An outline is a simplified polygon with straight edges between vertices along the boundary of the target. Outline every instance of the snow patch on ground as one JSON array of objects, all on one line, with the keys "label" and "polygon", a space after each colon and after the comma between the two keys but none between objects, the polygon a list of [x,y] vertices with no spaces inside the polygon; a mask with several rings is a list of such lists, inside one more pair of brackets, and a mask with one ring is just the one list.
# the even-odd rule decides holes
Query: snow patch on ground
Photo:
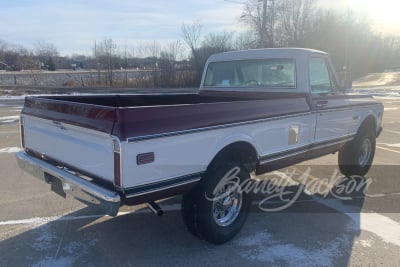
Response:
[{"label": "snow patch on ground", "polygon": [[350,244],[349,238],[344,235],[338,237],[325,246],[312,249],[306,249],[302,247],[298,247],[292,244],[285,244],[275,240],[272,237],[270,233],[264,232],[262,233],[257,233],[237,240],[236,242],[241,248],[245,248],[245,253],[241,252],[241,256],[251,261],[263,262],[272,265],[299,266],[330,266],[334,265],[334,259],[342,254],[342,251],[347,251],[342,247],[348,247]]},{"label": "snow patch on ground", "polygon": [[0,149],[0,153],[16,153],[22,150],[20,149],[22,148],[16,147],[7,147],[9,148],[4,148]]},{"label": "snow patch on ground", "polygon": [[364,94],[372,95],[375,97],[389,97],[393,99],[400,99],[400,84],[399,86],[400,78],[400,72],[387,72],[385,73],[373,73],[353,82],[353,88],[354,92]]},{"label": "snow patch on ground", "polygon": [[92,247],[96,245],[98,239],[92,238],[89,239],[84,237],[82,238],[83,242],[73,241],[69,242],[65,242],[63,236],[58,236],[56,232],[51,228],[49,224],[46,224],[39,227],[34,230],[36,237],[31,245],[32,249],[38,252],[41,257],[37,262],[32,264],[31,266],[74,266],[79,258],[86,254],[88,254],[88,250]]},{"label": "snow patch on ground", "polygon": [[16,220],[0,221],[0,226],[9,225],[26,224],[30,224],[39,226],[47,223],[53,221],[55,221],[61,218],[61,216],[56,216],[54,217],[38,217],[26,219]]},{"label": "snow patch on ground", "polygon": [[0,100],[23,100],[25,99],[25,95],[17,96],[11,96],[5,95],[7,96],[0,96]]},{"label": "snow patch on ground", "polygon": [[0,108],[9,108],[13,110],[14,111],[21,111],[23,107],[19,105],[11,104],[0,104]]},{"label": "snow patch on ground", "polygon": [[366,76],[358,80],[354,81],[354,85],[355,84],[360,87],[380,86],[384,86],[392,83],[398,80],[399,74],[398,72],[387,72],[383,73],[373,73]]},{"label": "snow patch on ground", "polygon": [[32,248],[38,251],[43,252],[48,251],[55,248],[55,240],[57,239],[55,234],[53,233],[48,225],[44,225],[40,227],[35,229],[37,236],[34,241],[31,245]]},{"label": "snow patch on ground", "polygon": [[364,88],[360,89],[356,88],[353,90],[353,92],[359,94],[370,95],[375,97],[384,98],[392,100],[399,100],[400,98],[400,87],[390,88],[385,87],[383,88]]},{"label": "snow patch on ground", "polygon": [[0,120],[18,120],[19,119],[19,115],[14,115],[12,116],[8,116],[0,117]]},{"label": "snow patch on ground", "polygon": [[50,266],[63,267],[67,267],[74,266],[75,260],[73,257],[61,257],[57,259],[55,259],[51,257],[47,257],[32,265],[32,267],[45,267]]},{"label": "snow patch on ground", "polygon": [[12,123],[20,121],[19,120],[19,115],[13,115],[15,116],[10,116],[0,117],[0,124]]},{"label": "snow patch on ground", "polygon": [[366,240],[360,240],[355,243],[358,244],[359,244],[363,247],[368,248],[372,247],[372,240],[368,240],[370,239]]}]

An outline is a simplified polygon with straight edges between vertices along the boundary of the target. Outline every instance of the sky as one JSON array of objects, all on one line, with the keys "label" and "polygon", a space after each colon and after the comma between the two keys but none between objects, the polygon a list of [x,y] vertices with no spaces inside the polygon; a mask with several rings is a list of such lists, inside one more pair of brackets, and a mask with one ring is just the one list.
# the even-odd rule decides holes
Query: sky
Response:
[{"label": "sky", "polygon": [[[70,55],[76,53],[91,54],[95,40],[100,41],[107,37],[111,38],[121,45],[126,43],[127,47],[132,47],[157,40],[162,44],[182,39],[181,24],[197,21],[203,25],[203,32],[244,31],[244,25],[238,22],[244,5],[237,3],[245,0],[167,0],[74,0],[63,1],[49,0],[0,0],[0,38],[9,43],[22,45],[31,50],[37,42],[41,41],[53,43],[58,49],[61,55]],[[377,32],[390,33],[400,33],[400,17],[397,13],[400,8],[400,0],[318,0],[323,7],[345,10],[349,7],[369,15],[373,19]]]},{"label": "sky", "polygon": [[373,24],[373,28],[376,32],[388,35],[400,35],[400,17],[399,13],[400,7],[400,0],[322,0],[321,5],[328,8],[346,10],[351,10],[357,14],[365,16],[369,18]]}]

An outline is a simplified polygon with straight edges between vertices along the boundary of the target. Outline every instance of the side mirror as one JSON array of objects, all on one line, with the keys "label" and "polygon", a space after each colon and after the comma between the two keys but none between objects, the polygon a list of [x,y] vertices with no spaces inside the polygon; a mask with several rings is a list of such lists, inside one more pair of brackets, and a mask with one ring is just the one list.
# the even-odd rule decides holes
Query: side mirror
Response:
[{"label": "side mirror", "polygon": [[351,78],[350,77],[349,73],[346,66],[343,66],[343,69],[340,76],[340,86],[341,91],[346,92],[351,91],[352,89],[352,82],[353,82]]},{"label": "side mirror", "polygon": [[347,78],[348,79],[342,79],[340,82],[340,86],[343,88],[352,88],[352,80]]}]

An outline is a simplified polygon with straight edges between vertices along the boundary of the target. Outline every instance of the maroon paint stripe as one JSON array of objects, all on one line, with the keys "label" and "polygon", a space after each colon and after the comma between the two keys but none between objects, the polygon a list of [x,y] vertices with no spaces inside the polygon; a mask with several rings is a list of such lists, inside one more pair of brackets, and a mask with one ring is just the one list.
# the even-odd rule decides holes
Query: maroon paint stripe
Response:
[{"label": "maroon paint stripe", "polygon": [[27,96],[22,113],[46,119],[53,120],[96,130],[107,133],[111,133],[113,128],[115,116],[115,108],[106,107],[84,104],[71,102],[59,101],[51,99],[28,97]]},{"label": "maroon paint stripe", "polygon": [[[270,118],[307,112],[311,110],[312,102],[309,95],[304,93],[280,93],[228,92],[204,92],[199,95],[175,96],[180,99],[171,100],[171,96],[167,97],[171,103],[183,103],[181,104],[168,104],[148,106],[143,105],[139,106],[114,108],[114,106],[105,106],[75,102],[73,97],[63,100],[41,97],[30,97],[26,98],[23,112],[21,113],[80,126],[112,134],[123,140],[130,138],[203,128]],[[103,104],[110,98],[108,102],[115,102],[120,96],[110,96],[100,98]],[[137,95],[124,96],[127,103],[141,97]],[[156,102],[163,102],[159,95]],[[221,100],[215,99],[218,94]],[[153,102],[149,96],[148,101]]]},{"label": "maroon paint stripe", "polygon": [[[193,129],[254,120],[305,112],[311,110],[304,94],[294,94],[289,97],[287,93],[280,94],[276,93],[262,94],[262,98],[270,98],[258,100],[254,99],[240,100],[234,97],[230,100],[222,99],[223,102],[171,105],[146,106],[118,108],[74,102],[71,97],[69,102],[55,99],[47,99],[43,97],[27,97],[22,113],[52,120],[58,121],[113,134],[123,140],[127,138]],[[199,100],[204,100],[204,96],[198,96]],[[189,101],[194,101],[191,95]],[[181,103],[185,103],[184,98]],[[117,96],[108,96],[112,98]],[[139,96],[131,96],[135,98]]]},{"label": "maroon paint stripe", "polygon": [[172,132],[194,129],[248,121],[306,112],[311,110],[305,98],[288,99],[254,100],[217,103],[208,103],[187,105],[165,106],[117,109],[117,119],[113,134],[124,140],[128,138]]}]

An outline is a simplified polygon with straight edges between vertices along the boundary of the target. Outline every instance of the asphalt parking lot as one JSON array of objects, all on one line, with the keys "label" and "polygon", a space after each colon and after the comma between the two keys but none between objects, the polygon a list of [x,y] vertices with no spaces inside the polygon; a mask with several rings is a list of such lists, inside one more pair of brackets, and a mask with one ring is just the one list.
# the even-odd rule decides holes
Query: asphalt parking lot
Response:
[{"label": "asphalt parking lot", "polygon": [[[381,266],[400,266],[400,97],[379,97],[385,106],[384,131],[378,140],[374,165],[366,177],[371,183],[365,193],[353,192],[340,199],[331,192],[324,196],[315,187],[302,190],[298,200],[287,209],[271,212],[259,203],[267,196],[257,195],[250,215],[243,229],[235,239],[221,246],[213,246],[192,236],[186,229],[181,219],[178,197],[161,202],[166,211],[163,217],[157,217],[143,206],[123,207],[117,217],[113,218],[101,215],[72,199],[64,200],[49,190],[49,186],[20,171],[13,156],[20,147],[18,117],[22,104],[22,99],[0,98],[0,266],[197,266]],[[311,178],[332,178],[337,170],[337,155],[330,155],[273,174],[279,176],[295,172],[302,173],[310,166]],[[295,177],[290,177],[287,187],[296,191],[300,188]],[[282,204],[276,201],[275,207]]]}]

